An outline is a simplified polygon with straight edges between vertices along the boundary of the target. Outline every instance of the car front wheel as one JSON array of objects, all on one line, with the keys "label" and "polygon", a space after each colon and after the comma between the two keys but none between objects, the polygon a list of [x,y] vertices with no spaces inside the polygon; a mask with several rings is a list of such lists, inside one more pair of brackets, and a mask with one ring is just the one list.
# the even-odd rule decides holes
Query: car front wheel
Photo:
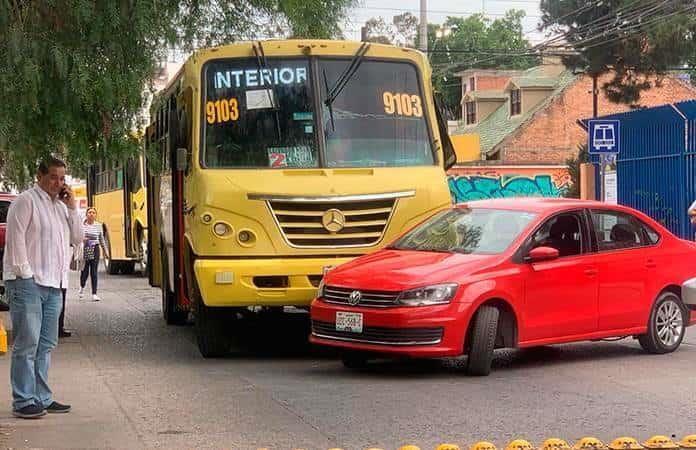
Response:
[{"label": "car front wheel", "polygon": [[490,374],[494,348],[496,339],[500,312],[496,307],[488,305],[482,305],[475,314],[473,325],[470,336],[470,346],[468,354],[467,371],[470,375],[479,376],[486,376]]},{"label": "car front wheel", "polygon": [[640,344],[644,350],[650,353],[659,354],[671,353],[679,347],[685,335],[685,310],[678,295],[671,292],[667,292],[660,295],[653,307],[650,314],[647,333],[638,337]]}]

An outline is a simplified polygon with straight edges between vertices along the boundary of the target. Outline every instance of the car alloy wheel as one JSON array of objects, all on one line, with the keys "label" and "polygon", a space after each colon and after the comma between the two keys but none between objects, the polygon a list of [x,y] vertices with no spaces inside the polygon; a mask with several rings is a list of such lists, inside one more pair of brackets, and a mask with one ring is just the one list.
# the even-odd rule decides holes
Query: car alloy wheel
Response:
[{"label": "car alloy wheel", "polygon": [[671,347],[678,343],[683,333],[684,324],[681,307],[673,299],[668,299],[660,305],[657,311],[656,325],[658,338],[663,345],[667,347]]}]

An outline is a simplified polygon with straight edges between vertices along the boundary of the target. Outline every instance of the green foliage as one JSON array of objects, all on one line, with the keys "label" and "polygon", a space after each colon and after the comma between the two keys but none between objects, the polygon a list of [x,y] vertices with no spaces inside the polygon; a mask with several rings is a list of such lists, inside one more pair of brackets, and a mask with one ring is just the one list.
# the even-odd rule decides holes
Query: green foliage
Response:
[{"label": "green foliage", "polygon": [[428,36],[428,47],[431,52],[430,60],[433,67],[433,84],[443,105],[449,112],[452,117],[460,117],[461,81],[454,73],[471,68],[492,69],[527,69],[540,63],[539,58],[531,56],[517,56],[530,48],[530,43],[523,35],[522,20],[526,14],[522,10],[510,10],[502,17],[492,21],[481,15],[473,15],[466,17],[448,17],[440,28],[429,25]]},{"label": "green foliage", "polygon": [[541,0],[541,6],[544,28],[557,33],[565,33],[565,41],[578,52],[580,56],[564,58],[568,67],[581,68],[591,74],[602,74],[613,70],[614,78],[602,86],[608,98],[617,103],[633,104],[639,101],[641,92],[653,86],[648,76],[663,74],[686,63],[693,63],[696,58],[696,11],[692,0],[647,1],[623,0],[605,0],[601,2],[584,0]]},{"label": "green foliage", "polygon": [[103,157],[119,159],[136,151],[139,143],[130,135],[138,125],[138,114],[143,106],[143,94],[151,82],[157,64],[171,47],[188,49],[242,40],[276,36],[329,38],[340,35],[338,24],[352,0],[174,0],[120,0],[108,1],[86,0],[0,0],[0,167],[4,180],[22,186],[31,179],[38,159],[49,153],[61,155],[71,163],[73,171],[82,168],[92,160]]},{"label": "green foliage", "polygon": [[588,151],[587,144],[582,144],[578,146],[578,154],[566,160],[566,163],[571,180],[571,185],[565,193],[564,197],[571,198],[580,198],[580,165],[590,161],[590,156]]}]

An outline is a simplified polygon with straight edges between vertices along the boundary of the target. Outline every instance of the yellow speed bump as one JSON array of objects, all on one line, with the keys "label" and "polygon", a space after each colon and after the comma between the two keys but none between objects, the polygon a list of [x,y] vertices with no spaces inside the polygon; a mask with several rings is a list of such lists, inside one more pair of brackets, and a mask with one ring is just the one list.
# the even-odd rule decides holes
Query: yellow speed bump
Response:
[{"label": "yellow speed bump", "polygon": [[684,437],[679,443],[680,446],[684,449],[696,449],[696,435],[691,435]]},{"label": "yellow speed bump", "polygon": [[644,449],[635,438],[629,437],[620,437],[611,442],[608,446],[610,450],[640,450]]},{"label": "yellow speed bump", "polygon": [[673,441],[669,437],[661,435],[657,435],[652,437],[643,443],[643,446],[649,449],[678,449],[679,445]]},{"label": "yellow speed bump", "polygon": [[437,446],[436,450],[461,450],[459,446],[455,444],[444,443]]},{"label": "yellow speed bump", "polygon": [[[399,450],[420,450],[420,448],[418,446],[414,445],[406,445],[401,447],[400,446]],[[376,449],[367,449],[370,450],[378,450]]]},{"label": "yellow speed bump", "polygon": [[565,441],[561,439],[555,438],[550,438],[543,442],[539,450],[571,450],[570,445]]},{"label": "yellow speed bump", "polygon": [[471,446],[469,450],[497,450],[496,446],[493,443],[485,441],[479,441]]},{"label": "yellow speed bump", "polygon": [[586,437],[581,439],[573,446],[573,450],[607,450],[608,448],[603,442],[596,438],[592,437]]},{"label": "yellow speed bump", "polygon": [[534,450],[534,448],[531,443],[525,440],[521,439],[517,440],[514,440],[509,443],[508,444],[505,448],[505,450]]}]

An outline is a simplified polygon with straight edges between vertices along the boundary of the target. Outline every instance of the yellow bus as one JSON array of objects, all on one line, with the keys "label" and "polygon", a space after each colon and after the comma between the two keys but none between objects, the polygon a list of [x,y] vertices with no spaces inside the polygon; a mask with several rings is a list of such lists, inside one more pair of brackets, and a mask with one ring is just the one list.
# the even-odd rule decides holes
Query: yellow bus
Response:
[{"label": "yellow bus", "polygon": [[161,287],[164,319],[171,324],[181,324],[193,317],[199,350],[205,358],[223,355],[230,349],[229,330],[235,320],[248,311],[270,308],[280,313],[285,306],[308,308],[327,269],[382,247],[410,227],[452,203],[444,171],[456,162],[445,124],[434,104],[431,73],[426,57],[416,50],[369,43],[316,40],[280,40],[237,44],[196,51],[156,99],[151,112],[152,121],[147,131],[152,285]]},{"label": "yellow bus", "polygon": [[130,274],[134,272],[137,262],[143,275],[148,273],[147,189],[145,183],[145,157],[143,153],[124,162],[113,162],[101,161],[91,166],[88,171],[87,184],[88,203],[97,209],[98,219],[103,225],[110,258],[105,258],[106,267],[109,274],[125,273]]}]

